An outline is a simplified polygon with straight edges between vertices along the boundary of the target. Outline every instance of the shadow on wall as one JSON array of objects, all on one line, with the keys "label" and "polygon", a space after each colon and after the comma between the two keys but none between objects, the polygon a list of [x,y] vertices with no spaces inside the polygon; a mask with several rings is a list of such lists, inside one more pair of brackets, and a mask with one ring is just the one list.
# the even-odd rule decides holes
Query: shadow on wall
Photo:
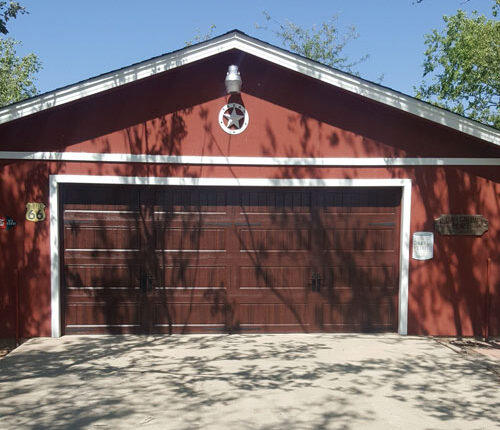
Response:
[{"label": "shadow on wall", "polygon": [[[424,223],[420,227],[429,231],[433,230],[433,220],[443,213],[462,214],[482,214],[489,220],[489,231],[480,237],[466,236],[445,236],[435,233],[435,255],[430,272],[427,268],[425,262],[414,262],[412,277],[414,288],[410,293],[418,307],[413,309],[412,323],[415,333],[429,334],[434,326],[433,322],[441,319],[442,333],[460,336],[483,336],[488,325],[490,335],[500,335],[500,280],[499,276],[500,260],[500,223],[498,215],[500,211],[500,174],[488,168],[456,168],[448,167],[439,169],[421,168],[415,170],[415,177],[418,184],[417,195],[422,202]],[[445,307],[452,321],[446,321],[441,317]],[[487,258],[492,258],[489,277],[487,273]]]},{"label": "shadow on wall", "polygon": [[[481,213],[490,220],[490,231],[480,239],[436,237],[436,258],[426,264],[431,270],[420,270],[421,266],[412,261],[410,300],[410,332],[425,334],[439,326],[446,334],[481,334],[484,327],[485,262],[488,257],[493,257],[493,273],[498,273],[500,249],[499,200],[499,174],[493,170],[465,168],[433,168],[423,167],[410,171],[391,167],[390,174],[394,177],[412,176],[415,180],[414,199],[423,210],[419,216],[426,222],[414,222],[418,229],[433,230],[432,220],[442,213]],[[186,118],[197,115],[203,131],[201,154],[210,153],[215,148],[223,155],[226,145],[219,142],[214,132],[217,122],[203,106],[197,107],[198,100],[211,100],[219,90],[209,89],[199,98],[195,94],[183,107],[156,105],[145,113],[138,113],[131,109],[127,118],[128,127],[122,132],[125,143],[132,154],[182,153],[182,145],[189,140]],[[22,335],[44,332],[51,315],[41,315],[37,309],[50,309],[49,293],[40,293],[37,289],[37,279],[49,279],[49,256],[43,252],[40,243],[48,243],[48,226],[24,224],[24,232],[19,225],[16,231],[15,252],[0,260],[0,272],[15,280],[20,272],[20,305],[23,324]],[[353,144],[349,133],[326,132],[321,122],[326,121],[324,111],[313,111],[310,116],[303,114],[291,115],[286,119],[297,140],[283,143],[271,122],[265,124],[267,140],[259,142],[261,154],[273,155],[278,145],[283,147],[287,157],[317,157],[323,154],[317,144],[317,136],[312,130],[318,130],[332,146]],[[2,163],[2,169],[10,186],[1,188],[1,202],[40,200],[48,201],[48,174],[65,173],[67,165],[63,163]],[[147,244],[156,243],[155,232],[168,230],[172,219],[167,217],[153,220],[156,226],[152,228],[152,219],[147,212],[152,210],[143,205],[128,202],[138,215],[134,220],[136,230],[142,235],[142,260],[154,278],[165,279],[164,269],[167,265],[165,254],[159,259]],[[97,164],[88,167],[88,175],[165,176],[201,177],[212,173],[214,167],[194,166],[133,164],[125,166],[120,164],[110,165]],[[292,166],[276,169],[272,175],[277,179],[305,177],[321,178],[330,175],[333,171],[320,168]],[[182,268],[202,257],[200,252],[193,252],[188,259],[184,255],[174,264],[181,269],[170,273],[171,281],[181,288],[189,284],[187,272]],[[500,281],[497,275],[492,281],[491,333],[499,334],[500,322],[495,316],[500,308]],[[371,169],[368,174],[359,169],[347,168],[333,172],[345,178],[379,174],[378,169]],[[267,283],[264,260],[265,252],[254,254],[256,273],[262,282]],[[136,262],[130,262],[131,286],[141,282]],[[101,219],[99,229],[101,236],[94,238],[104,247],[110,244]],[[365,154],[354,154],[362,156],[380,156],[380,149],[372,144],[364,146]],[[377,137],[372,125],[361,127],[360,135],[364,139]],[[12,314],[14,288],[10,285],[3,300],[9,300],[8,311]],[[200,230],[192,229],[188,233],[192,246],[201,240]],[[228,166],[226,173],[236,178],[241,177],[241,169]],[[99,138],[99,132],[110,132],[100,128],[107,125],[99,123],[96,130],[89,131],[93,138]],[[24,216],[23,209],[12,205],[12,212],[21,220]],[[216,289],[212,292],[217,306],[225,302]],[[111,151],[112,143],[102,136],[103,151]],[[358,268],[356,278],[368,278],[369,274]],[[285,223],[281,227],[296,230],[297,235],[301,235],[301,229]],[[256,248],[261,248],[258,236],[250,238]],[[357,132],[358,119],[353,126],[346,128],[352,132]],[[397,154],[406,153],[407,149],[395,146]],[[303,111],[300,100],[293,105],[296,110]],[[443,307],[451,310],[451,317],[443,315]],[[190,219],[187,225],[191,226],[200,220]],[[321,231],[321,218],[316,217],[319,224],[317,231]],[[352,255],[346,252],[344,260],[352,259]],[[276,216],[275,224],[286,221]],[[328,260],[321,263],[325,268],[331,264]],[[251,172],[259,177],[261,168]],[[26,321],[26,315],[33,315],[32,321]],[[352,260],[347,266],[357,267]],[[173,322],[169,316],[167,326]],[[14,329],[10,323],[9,334]]]},{"label": "shadow on wall", "polygon": [[[171,333],[174,325],[186,328],[195,316],[193,280],[199,279],[199,261],[203,254],[197,246],[203,234],[200,204],[199,200],[191,202],[189,197],[178,201],[175,208],[160,202],[153,203],[137,202],[118,201],[126,210],[136,213],[134,231],[139,232],[140,240],[138,259],[123,261],[127,266],[128,288],[136,290],[141,286],[142,272],[146,271],[152,279],[151,283],[163,289],[167,283],[172,290],[163,295],[168,300],[161,305],[167,319],[163,323]],[[181,153],[181,146],[188,136],[185,117],[197,112],[191,108],[174,113],[167,121],[164,117],[154,119],[140,127],[124,130],[124,137],[131,153],[142,153],[145,147],[148,153],[158,153],[167,148],[169,153]],[[357,267],[351,251],[342,252],[337,246],[335,262],[328,261],[332,254],[324,253],[319,257],[321,261],[315,263],[323,273],[325,284],[320,296],[326,304],[339,299],[331,288],[335,282],[349,284],[369,280],[371,268]],[[266,246],[254,231],[250,231],[250,240],[244,245],[240,236],[237,240],[242,249],[250,243],[252,248],[259,251],[250,254],[256,282],[264,286],[275,296],[276,302],[285,306],[294,317],[293,323],[305,331],[309,330],[303,316],[286,293],[286,286],[275,284],[265,267],[270,265]],[[389,281],[390,285],[368,285],[355,290],[353,302],[358,306],[364,294],[370,293],[369,289],[390,290],[381,299],[391,301],[389,313],[387,303],[380,307],[371,302],[371,313],[376,315],[375,320],[389,320],[382,329],[397,330],[392,324],[397,322],[397,293],[396,266],[382,267],[383,274],[379,276]],[[233,319],[235,311],[219,282],[205,287],[205,299],[211,299],[211,319],[224,326],[225,330],[231,332],[240,330],[240,321]],[[116,308],[116,297],[104,289],[94,291],[96,301],[103,305],[91,310],[93,321],[101,321],[112,332],[134,331],[120,323]],[[134,164],[126,171],[129,176],[204,176],[206,168],[202,166],[196,168],[170,165],[154,166],[143,164]],[[181,250],[178,254],[157,252],[158,237],[175,228],[180,229],[194,252],[185,253]],[[205,134],[201,155],[215,148],[223,154],[222,146],[213,133],[215,121],[210,118],[206,109],[199,107],[197,113]],[[302,116],[298,122],[304,130],[300,135],[300,146],[303,156],[315,156],[313,138],[308,130],[310,118]],[[275,227],[290,231],[295,230],[295,236],[299,237],[303,232],[303,228],[296,225],[293,220],[270,213],[269,218]],[[182,294],[185,301],[189,303],[188,310],[181,320],[174,321],[176,309],[169,306],[175,292]],[[313,177],[318,174],[314,168],[283,168],[276,178],[285,178],[306,176]],[[80,273],[73,273],[66,278],[76,287],[88,288],[90,284],[100,285],[103,281],[94,275],[84,280]],[[107,234],[104,220],[100,220],[95,239],[103,249],[114,249],[114,244]],[[322,233],[328,229],[322,225],[323,219],[308,208],[316,226],[311,242],[325,242]],[[350,307],[348,303],[340,309],[329,308],[331,313],[341,313],[331,318],[343,319],[346,315],[367,311]],[[366,314],[350,329],[368,331],[378,329],[371,327]],[[353,237],[347,246],[348,250],[363,249],[367,237]],[[169,213],[180,211],[186,213],[181,223],[172,216],[155,217],[154,213],[158,209],[162,212]],[[273,153],[275,143],[272,127],[268,124],[269,149],[264,148],[263,152]],[[340,239],[333,236],[324,243],[324,249],[334,250]],[[156,314],[159,308],[140,304],[141,312]],[[350,211],[341,199],[330,206]],[[304,288],[310,288],[310,272],[304,278]],[[114,174],[123,175],[123,166],[117,165],[114,169]],[[229,166],[232,177],[238,177],[238,173]],[[343,266],[347,267],[344,274],[336,270]],[[292,143],[288,156],[294,156]],[[291,212],[299,208],[301,201],[296,208],[288,207]],[[145,326],[141,323],[142,331],[150,331]],[[88,174],[96,174],[93,166]],[[323,324],[321,315],[316,323]],[[391,207],[396,207],[399,202],[392,202]],[[382,203],[372,199],[375,206]],[[96,203],[89,199],[86,204]],[[96,173],[101,174],[99,165]],[[100,205],[106,204],[101,198]],[[335,275],[344,279],[334,279]],[[251,223],[247,215],[247,224]],[[177,221],[175,227],[170,224]],[[233,282],[226,280],[226,285]]]},{"label": "shadow on wall", "polygon": [[[497,167],[421,167],[414,169],[390,168],[389,173],[393,178],[409,177],[413,179],[412,230],[434,231],[433,220],[444,213],[465,214],[482,214],[490,221],[489,231],[481,237],[445,237],[437,234],[435,238],[435,259],[429,262],[411,261],[409,324],[410,333],[420,334],[465,335],[483,335],[488,323],[491,334],[500,335],[500,174]],[[254,84],[250,90],[253,95],[302,114],[288,115],[287,126],[295,137],[286,143],[279,142],[279,136],[270,122],[266,123],[267,141],[261,143],[261,153],[272,156],[276,147],[285,145],[284,153],[289,157],[324,157],[325,142],[329,143],[330,148],[339,149],[354,157],[500,157],[500,150],[496,147],[448,129],[366,100],[362,101],[332,88],[323,88],[328,95],[319,100],[316,96],[321,85],[311,80],[303,80],[291,96],[288,86],[291,82],[284,79],[273,79],[273,70],[265,76],[273,82],[273,91],[266,91],[266,87]],[[323,169],[300,167],[281,168],[275,178],[324,177]],[[344,178],[384,176],[388,173],[382,169],[339,168],[333,174]],[[486,264],[488,258],[492,259],[490,278],[490,310],[488,316],[486,309]],[[336,127],[337,131],[328,131],[325,125]],[[250,78],[258,80],[259,73],[255,73]]]},{"label": "shadow on wall", "polygon": [[[18,224],[10,231],[0,230],[0,246],[2,250],[0,261],[0,315],[0,337],[11,338],[45,334],[49,334],[50,326],[50,292],[40,287],[40,281],[50,278],[50,256],[43,244],[48,243],[49,233],[48,224],[48,175],[49,169],[46,163],[18,162],[1,162],[0,167],[0,181],[3,185],[0,189],[0,216],[11,216]],[[42,222],[30,222],[25,219],[27,202],[44,202],[47,206],[45,211],[47,220]]]},{"label": "shadow on wall", "polygon": [[[406,169],[395,167],[388,170],[392,178],[411,177],[413,181],[412,231],[417,230],[434,231],[434,219],[444,213],[461,214],[483,214],[489,221],[489,231],[481,237],[446,237],[436,233],[434,260],[426,262],[411,261],[410,278],[409,334],[433,334],[467,336],[483,336],[488,325],[490,335],[500,335],[500,218],[500,174],[495,167],[425,167]],[[321,152],[311,135],[311,130],[321,128],[316,119],[301,115],[289,116],[289,122],[297,137],[297,141],[288,143],[285,153],[289,157],[321,157]],[[301,166],[282,167],[275,176],[276,180],[302,177],[326,177],[319,168]],[[344,178],[383,176],[380,168],[372,168],[368,173],[358,168],[339,168],[334,174]],[[276,145],[277,138],[270,124],[266,124],[268,142],[262,145],[262,151],[271,154]],[[352,145],[348,134],[340,136],[334,131],[329,139],[335,145],[342,143]],[[358,155],[380,157],[379,149],[369,145],[364,147],[365,153]],[[489,294],[487,290],[487,258],[491,258],[489,278]]]}]

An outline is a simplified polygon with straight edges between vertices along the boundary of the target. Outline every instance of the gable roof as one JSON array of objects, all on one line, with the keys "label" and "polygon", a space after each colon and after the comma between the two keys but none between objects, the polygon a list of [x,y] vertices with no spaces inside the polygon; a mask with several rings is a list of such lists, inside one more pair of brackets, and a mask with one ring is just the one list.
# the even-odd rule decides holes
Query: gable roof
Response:
[{"label": "gable roof", "polygon": [[249,36],[237,30],[227,33],[209,40],[120,69],[104,74],[4,107],[0,109],[0,125],[35,113],[71,102],[114,88],[130,83],[234,49],[241,51],[355,94],[359,95],[461,132],[500,146],[500,131],[488,126],[383,86],[365,80],[356,76],[348,74]]}]

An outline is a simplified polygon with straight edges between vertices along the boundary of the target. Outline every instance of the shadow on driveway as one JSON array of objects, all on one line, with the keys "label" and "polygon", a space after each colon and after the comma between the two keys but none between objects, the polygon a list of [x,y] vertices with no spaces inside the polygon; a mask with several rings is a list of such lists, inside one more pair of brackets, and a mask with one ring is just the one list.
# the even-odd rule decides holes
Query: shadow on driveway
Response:
[{"label": "shadow on driveway", "polygon": [[188,429],[199,428],[256,428],[263,429],[308,428],[318,429],[383,428],[499,428],[500,384],[497,377],[479,364],[465,359],[431,339],[402,337],[395,335],[322,335],[107,336],[70,336],[59,339],[32,339],[0,361],[0,428],[132,428],[136,427]]}]

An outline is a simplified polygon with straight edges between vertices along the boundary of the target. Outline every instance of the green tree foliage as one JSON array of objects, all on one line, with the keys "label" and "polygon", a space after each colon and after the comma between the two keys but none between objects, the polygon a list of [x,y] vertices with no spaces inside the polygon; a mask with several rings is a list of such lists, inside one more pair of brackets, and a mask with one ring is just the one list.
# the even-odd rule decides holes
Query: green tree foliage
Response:
[{"label": "green tree foliage", "polygon": [[367,59],[369,55],[365,55],[357,60],[351,61],[345,51],[345,49],[348,44],[359,37],[354,26],[349,26],[345,32],[342,32],[338,24],[338,17],[334,16],[317,26],[313,26],[309,29],[300,26],[289,21],[282,23],[272,18],[267,12],[263,12],[265,18],[268,24],[265,26],[257,26],[257,28],[268,29],[278,37],[286,48],[303,56],[346,72],[357,75],[356,66]]},{"label": "green tree foliage", "polygon": [[23,14],[28,12],[18,2],[14,1],[0,1],[0,33],[5,35],[8,33],[7,26],[7,22],[10,19],[16,18],[18,14]]},{"label": "green tree foliage", "polygon": [[23,57],[16,56],[16,47],[19,43],[9,38],[7,39],[0,39],[0,106],[2,106],[22,100],[33,96],[38,93],[33,81],[35,74],[41,69],[41,63],[35,54],[29,54]]},{"label": "green tree foliage", "polygon": [[[37,94],[37,90],[34,81],[35,74],[41,69],[41,63],[37,56],[32,53],[22,57],[16,56],[16,47],[21,43],[10,38],[2,38],[0,40],[0,106],[11,104],[33,96]],[[8,19],[15,18],[19,14],[27,13],[25,9],[17,2],[13,1],[8,2],[0,1],[0,33],[4,35],[9,32],[6,26]]]},{"label": "green tree foliage", "polygon": [[[435,30],[425,36],[426,49],[423,67],[423,79],[420,87],[415,89],[417,97],[460,114],[500,129],[500,22],[485,17],[474,12],[469,17],[463,10],[458,10],[454,16],[444,16],[445,28],[441,31]],[[500,0],[496,0],[493,9],[494,17],[498,10]]]}]

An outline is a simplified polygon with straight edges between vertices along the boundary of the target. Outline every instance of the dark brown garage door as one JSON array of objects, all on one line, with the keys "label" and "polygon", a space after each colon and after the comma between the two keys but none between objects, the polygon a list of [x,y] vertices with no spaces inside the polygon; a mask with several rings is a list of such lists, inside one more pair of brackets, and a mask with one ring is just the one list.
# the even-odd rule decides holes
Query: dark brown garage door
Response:
[{"label": "dark brown garage door", "polygon": [[365,188],[270,189],[185,187],[83,186],[68,185],[62,188],[64,231],[64,324],[66,333],[235,332],[395,331],[397,326],[397,304],[399,261],[400,190]]}]

